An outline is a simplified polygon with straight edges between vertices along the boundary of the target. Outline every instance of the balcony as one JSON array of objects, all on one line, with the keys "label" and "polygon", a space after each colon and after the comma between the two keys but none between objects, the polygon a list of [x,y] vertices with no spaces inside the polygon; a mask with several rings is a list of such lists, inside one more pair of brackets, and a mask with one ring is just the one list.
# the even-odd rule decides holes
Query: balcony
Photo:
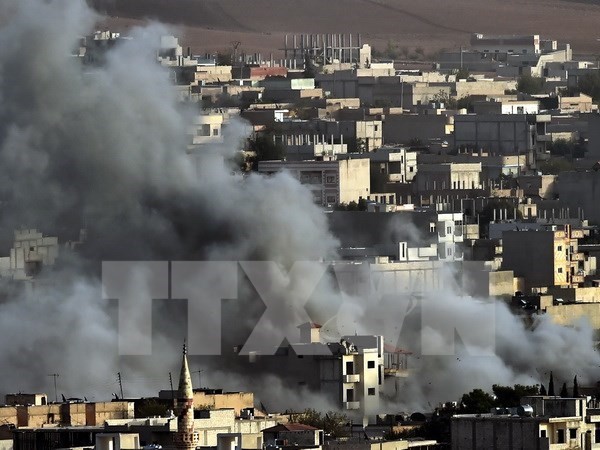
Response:
[{"label": "balcony", "polygon": [[360,402],[344,402],[344,409],[349,410],[358,410],[360,407]]},{"label": "balcony", "polygon": [[360,381],[360,375],[358,374],[348,374],[350,375],[345,375],[343,381],[345,383],[359,383]]},{"label": "balcony", "polygon": [[585,259],[584,253],[571,253],[570,257],[570,261],[584,261]]},{"label": "balcony", "polygon": [[573,284],[577,284],[584,283],[584,279],[585,279],[584,275],[573,275],[571,279],[571,283]]}]

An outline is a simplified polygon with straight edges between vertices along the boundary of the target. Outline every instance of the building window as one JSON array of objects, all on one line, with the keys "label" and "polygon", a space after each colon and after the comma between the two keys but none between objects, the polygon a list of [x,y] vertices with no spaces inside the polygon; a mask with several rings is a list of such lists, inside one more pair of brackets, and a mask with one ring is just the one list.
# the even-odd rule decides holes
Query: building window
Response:
[{"label": "building window", "polygon": [[210,126],[209,124],[205,124],[200,127],[202,128],[198,130],[197,134],[200,136],[210,136]]},{"label": "building window", "polygon": [[409,172],[413,172],[414,171],[414,167],[412,166],[409,167]]},{"label": "building window", "polygon": [[569,439],[576,439],[577,437],[577,428],[570,428],[569,431]]},{"label": "building window", "polygon": [[451,234],[452,232],[452,228],[453,227],[449,226],[447,228],[447,234]]},{"label": "building window", "polygon": [[219,134],[219,130],[217,129],[213,129],[212,133],[214,137],[215,136],[218,136]]},{"label": "building window", "polygon": [[562,251],[562,246],[558,246],[558,250],[559,252]]},{"label": "building window", "polygon": [[558,429],[557,432],[557,443],[561,444],[564,443],[565,443],[565,430],[563,429]]},{"label": "building window", "polygon": [[367,366],[370,369],[374,369],[375,367],[375,361],[368,361]]},{"label": "building window", "polygon": [[547,437],[546,430],[544,429],[540,431],[540,436],[541,438],[545,438]]},{"label": "building window", "polygon": [[326,183],[331,184],[335,184],[336,180],[336,177],[334,176],[326,176]]},{"label": "building window", "polygon": [[430,233],[435,233],[436,231],[436,224],[431,222],[430,223]]},{"label": "building window", "polygon": [[334,196],[327,196],[326,200],[328,204],[335,204],[336,202],[336,197]]},{"label": "building window", "polygon": [[563,271],[562,267],[559,267],[558,269],[558,273],[563,273]]},{"label": "building window", "polygon": [[374,125],[374,131],[377,132],[378,130],[378,125]]},{"label": "building window", "polygon": [[375,388],[368,388],[368,395],[370,396],[374,396],[375,394]]}]

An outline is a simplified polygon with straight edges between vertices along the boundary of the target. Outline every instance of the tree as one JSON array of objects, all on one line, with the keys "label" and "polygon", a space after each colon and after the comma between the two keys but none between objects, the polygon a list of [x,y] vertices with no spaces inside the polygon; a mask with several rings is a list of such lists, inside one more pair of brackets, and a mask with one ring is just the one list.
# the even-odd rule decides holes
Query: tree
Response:
[{"label": "tree", "polygon": [[553,377],[553,373],[551,370],[550,377],[550,378],[548,390],[548,395],[551,396],[555,396],[554,382]]},{"label": "tree", "polygon": [[495,400],[493,396],[480,389],[474,389],[469,393],[462,396],[460,404],[460,411],[463,413],[479,414],[484,413],[488,413],[495,404]]},{"label": "tree", "polygon": [[281,143],[274,141],[272,133],[266,133],[264,134],[258,134],[248,140],[248,144],[249,150],[255,153],[257,161],[274,160],[279,160],[283,159],[285,155],[285,151]]},{"label": "tree", "polygon": [[578,397],[580,396],[579,392],[579,388],[578,384],[577,375],[575,375],[573,383],[573,397],[577,398]]},{"label": "tree", "polygon": [[547,160],[540,163],[539,168],[542,173],[545,174],[557,175],[561,172],[574,170],[573,163],[563,158],[557,157],[552,157]]},{"label": "tree", "polygon": [[457,80],[464,79],[466,80],[469,79],[470,75],[470,71],[466,68],[460,68],[456,73],[456,78]]},{"label": "tree", "polygon": [[347,416],[341,413],[333,411],[329,411],[324,415],[320,412],[314,409],[309,408],[298,414],[291,414],[290,421],[312,426],[321,429],[326,433],[334,437],[340,437],[346,435],[345,427],[349,421]]},{"label": "tree", "polygon": [[526,396],[539,395],[539,387],[536,385],[523,385],[517,384],[513,387],[509,386],[493,385],[492,390],[496,398],[496,402],[498,406],[507,407],[512,407],[519,406],[521,398]]},{"label": "tree", "polygon": [[580,92],[591,96],[594,102],[600,101],[600,73],[594,72],[596,73],[587,74],[579,78],[578,83],[578,88]]},{"label": "tree", "polygon": [[547,392],[545,387],[542,383],[540,386],[540,395],[544,395],[543,396],[547,395]]},{"label": "tree", "polygon": [[569,395],[566,382],[564,382],[560,392],[560,397],[564,398],[568,398],[569,396]]},{"label": "tree", "polygon": [[544,92],[543,79],[539,77],[535,77],[527,74],[523,74],[519,79],[517,85],[517,90],[520,92],[532,95],[536,94],[540,94]]}]

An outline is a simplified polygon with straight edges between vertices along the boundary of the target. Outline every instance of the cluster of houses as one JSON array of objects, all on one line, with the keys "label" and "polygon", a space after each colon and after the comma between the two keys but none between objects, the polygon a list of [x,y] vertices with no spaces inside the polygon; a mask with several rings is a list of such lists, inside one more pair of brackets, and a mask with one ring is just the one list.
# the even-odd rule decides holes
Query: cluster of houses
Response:
[{"label": "cluster of houses", "polygon": [[[600,215],[600,115],[591,96],[576,91],[582,78],[600,73],[597,64],[574,60],[570,46],[532,36],[489,36],[473,34],[470,48],[441,54],[430,69],[399,67],[392,61],[374,61],[369,45],[340,36],[304,36],[279,62],[256,55],[195,55],[181,47],[174,36],[162,37],[156,58],[169,71],[182,101],[202,104],[189,131],[189,154],[199,154],[224,143],[225,128],[242,117],[249,143],[243,156],[254,163],[241,166],[268,176],[285,170],[304,184],[327,215],[331,230],[339,239],[338,260],[330,262],[342,271],[390,279],[398,290],[441,283],[446,263],[476,271],[479,282],[469,285],[472,295],[503,298],[521,315],[544,314],[567,326],[586,316],[594,329],[600,330],[600,282],[596,262],[600,247],[598,228]],[[239,404],[220,403],[209,410],[194,411],[189,430],[181,430],[183,414],[152,418],[134,416],[132,405],[125,400],[112,404],[49,404],[45,398],[10,399],[13,404],[0,408],[0,418],[18,428],[10,435],[15,449],[93,446],[115,450],[170,445],[172,434],[180,434],[179,448],[194,448],[190,444],[220,449],[319,448],[324,444],[321,430],[254,413],[253,398]],[[281,347],[275,357],[263,362],[298,385],[334,393],[333,401],[343,410],[362,419],[378,414],[379,398],[389,390],[397,390],[398,378],[408,376],[407,352],[384,343],[383,336],[349,336],[340,342],[326,342],[315,323],[301,325],[299,342]],[[456,417],[452,425],[452,448],[568,448],[595,448],[600,441],[598,411],[579,398],[532,397],[522,400],[535,407],[518,412]],[[58,241],[35,230],[18,230],[9,256],[0,259],[0,276],[30,280],[45,265],[53,265],[58,255]],[[126,38],[117,33],[99,32],[83,38],[78,54],[84,64],[102,64],[104,52]],[[404,441],[393,448],[435,448],[435,441]],[[525,80],[540,82],[541,92],[525,92]]]}]

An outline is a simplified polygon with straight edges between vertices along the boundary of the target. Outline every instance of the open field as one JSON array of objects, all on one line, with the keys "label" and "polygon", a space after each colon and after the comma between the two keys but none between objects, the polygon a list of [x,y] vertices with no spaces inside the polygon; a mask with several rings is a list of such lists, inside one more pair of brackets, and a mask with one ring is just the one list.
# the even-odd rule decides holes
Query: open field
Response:
[{"label": "open field", "polygon": [[600,29],[600,1],[544,0],[300,0],[95,0],[97,8],[111,16],[103,25],[123,29],[147,18],[152,18],[178,25],[183,36],[182,43],[197,52],[221,50],[229,47],[231,41],[241,41],[240,49],[249,52],[259,51],[265,53],[282,47],[284,33],[361,33],[365,42],[369,42],[383,50],[389,41],[412,50],[420,46],[427,52],[434,52],[442,48],[457,48],[468,43],[470,34],[476,32],[495,34],[539,34],[543,37],[571,43],[576,54],[600,55]]}]

